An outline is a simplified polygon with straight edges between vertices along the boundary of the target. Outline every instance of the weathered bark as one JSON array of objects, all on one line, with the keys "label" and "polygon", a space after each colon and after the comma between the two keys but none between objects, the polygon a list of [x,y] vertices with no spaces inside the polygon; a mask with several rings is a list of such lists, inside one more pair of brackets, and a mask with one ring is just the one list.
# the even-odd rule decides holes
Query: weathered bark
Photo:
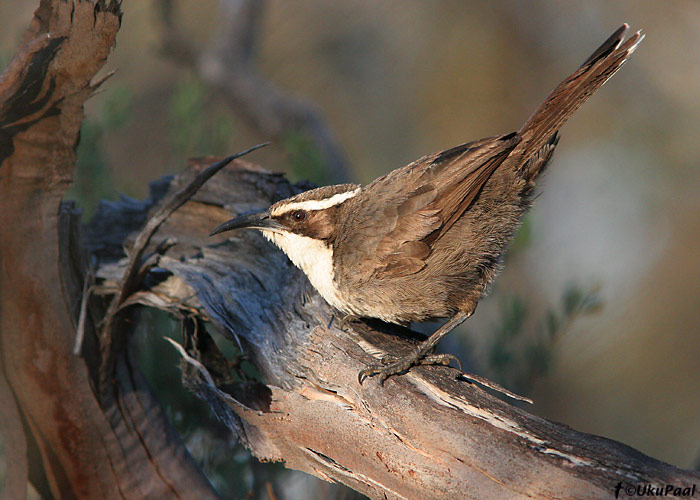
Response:
[{"label": "weathered bark", "polygon": [[[284,460],[287,466],[351,486],[373,498],[610,498],[617,483],[689,486],[700,481],[700,475],[664,464],[613,441],[584,434],[545,420],[496,399],[445,367],[420,367],[380,385],[372,379],[359,386],[356,374],[384,352],[401,353],[414,341],[397,335],[408,331],[355,321],[341,331],[331,310],[287,259],[254,231],[209,239],[208,232],[232,214],[263,207],[308,186],[292,186],[282,178],[240,160],[217,176],[151,234],[142,231],[155,207],[169,202],[171,193],[185,186],[203,165],[194,165],[180,177],[155,183],[151,199],[141,203],[126,200],[102,204],[95,219],[81,232],[74,206],[59,203],[70,182],[83,105],[95,87],[89,83],[112,47],[120,20],[117,2],[44,0],[14,61],[0,79],[0,419],[13,469],[4,493],[7,498],[23,498],[28,476],[43,494],[64,498],[213,498],[217,496],[192,461],[129,357],[130,314],[139,304],[170,310],[185,321],[184,379],[255,455],[264,460]],[[202,326],[207,320],[233,342],[239,341],[264,377],[265,383],[233,376],[231,367]],[[83,334],[79,357],[72,354],[76,331]],[[144,252],[133,252],[134,241],[150,241]],[[26,459],[35,446],[40,454],[39,462]],[[95,279],[88,279],[88,262],[93,262]],[[124,246],[133,248],[128,260]]]},{"label": "weathered bark", "polygon": [[[178,436],[170,429],[159,406],[124,354],[117,360],[110,387],[111,398],[101,400],[96,396],[94,369],[99,363],[93,320],[105,312],[99,300],[91,300],[83,360],[72,352],[86,267],[77,233],[77,216],[68,205],[60,207],[61,200],[71,181],[84,103],[98,85],[90,82],[106,60],[120,25],[119,1],[43,0],[40,5],[17,54],[0,79],[0,307],[0,400],[3,432],[8,448],[8,480],[3,498],[25,498],[27,476],[43,495],[59,498],[215,498],[215,492],[190,459]],[[28,442],[36,444],[41,460],[26,461]]]}]

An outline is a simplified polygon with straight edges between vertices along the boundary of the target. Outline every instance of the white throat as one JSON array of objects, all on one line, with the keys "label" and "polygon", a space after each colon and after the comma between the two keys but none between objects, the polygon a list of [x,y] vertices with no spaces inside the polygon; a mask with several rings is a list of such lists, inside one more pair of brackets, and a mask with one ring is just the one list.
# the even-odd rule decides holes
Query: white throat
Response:
[{"label": "white throat", "polygon": [[334,282],[333,255],[333,249],[320,240],[292,233],[281,233],[262,230],[263,235],[281,249],[289,258],[295,266],[299,268],[305,273],[312,284],[328,303],[340,310],[344,310],[343,304],[338,295],[337,288]]}]

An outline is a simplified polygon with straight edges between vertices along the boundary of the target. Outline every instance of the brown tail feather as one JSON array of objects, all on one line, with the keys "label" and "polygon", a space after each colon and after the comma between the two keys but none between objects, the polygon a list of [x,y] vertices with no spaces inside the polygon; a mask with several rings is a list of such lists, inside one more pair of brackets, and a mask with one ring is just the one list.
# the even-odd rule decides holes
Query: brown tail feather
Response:
[{"label": "brown tail feather", "polygon": [[560,84],[548,97],[545,101],[531,116],[517,134],[523,139],[518,149],[521,149],[523,157],[527,158],[539,151],[574,112],[614,74],[626,61],[644,37],[639,30],[622,45],[623,37],[628,28],[628,24],[624,24],[589,57],[580,68]]}]

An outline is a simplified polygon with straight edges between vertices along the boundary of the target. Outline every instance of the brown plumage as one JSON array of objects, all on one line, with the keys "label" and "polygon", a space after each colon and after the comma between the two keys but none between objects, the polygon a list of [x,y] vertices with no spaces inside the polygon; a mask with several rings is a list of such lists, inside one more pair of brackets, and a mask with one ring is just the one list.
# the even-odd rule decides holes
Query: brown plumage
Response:
[{"label": "brown plumage", "polygon": [[336,239],[333,243],[337,284],[341,292],[352,292],[354,313],[400,323],[452,316],[459,311],[472,311],[496,273],[500,257],[531,201],[531,193],[537,176],[548,164],[558,140],[557,131],[576,110],[622,66],[641,38],[638,32],[621,45],[625,24],[613,34],[583,65],[556,88],[517,133],[472,142],[438,153],[426,156],[403,168],[395,170],[366,186],[361,193],[338,206]]},{"label": "brown plumage", "polygon": [[277,203],[265,214],[235,219],[217,228],[216,232],[245,227],[256,227],[285,251],[292,261],[305,271],[312,283],[333,306],[349,314],[400,323],[438,318],[451,319],[418,348],[415,354],[387,366],[377,366],[362,371],[360,376],[380,374],[382,379],[424,361],[445,361],[444,357],[429,356],[429,351],[442,337],[471,314],[498,270],[500,258],[530,203],[535,180],[549,162],[558,141],[557,131],[572,114],[621,67],[643,37],[638,31],[623,44],[621,40],[628,27],[623,25],[571,75],[558,86],[517,132],[467,143],[445,151],[425,156],[407,166],[395,170],[362,187],[352,184],[319,188]]}]

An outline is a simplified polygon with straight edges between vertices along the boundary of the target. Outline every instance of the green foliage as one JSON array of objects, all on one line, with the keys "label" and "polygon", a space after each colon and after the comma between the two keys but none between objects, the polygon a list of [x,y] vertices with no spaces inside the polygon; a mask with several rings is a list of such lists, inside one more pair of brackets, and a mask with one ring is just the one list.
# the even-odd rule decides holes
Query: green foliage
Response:
[{"label": "green foliage", "polygon": [[494,340],[489,353],[489,363],[491,368],[497,373],[505,373],[514,363],[516,354],[511,347],[513,340],[517,338],[523,327],[527,313],[527,309],[524,301],[516,297],[509,297],[501,304],[501,323],[495,327],[495,333]]},{"label": "green foliage", "polygon": [[501,306],[500,322],[494,327],[493,340],[488,352],[489,368],[494,379],[499,383],[521,394],[526,394],[530,391],[535,380],[548,374],[552,367],[556,341],[563,336],[572,323],[581,315],[592,314],[600,310],[602,304],[596,288],[587,291],[575,286],[569,286],[564,292],[558,307],[548,310],[539,319],[531,320],[525,300],[517,297],[506,297]]},{"label": "green foliage", "polygon": [[306,134],[299,132],[288,132],[283,138],[283,146],[288,155],[288,161],[290,177],[293,182],[300,180],[308,180],[320,185],[329,183],[328,174],[326,166],[323,161],[321,153],[316,145]]},{"label": "green foliage", "polygon": [[507,252],[504,257],[506,261],[514,257],[530,245],[533,235],[533,226],[531,214],[526,214],[523,219],[520,228],[518,229],[509,245]]},{"label": "green foliage", "polygon": [[106,158],[101,143],[102,139],[111,132],[128,125],[132,95],[128,88],[116,85],[110,88],[105,94],[98,118],[94,119],[85,119],[82,126],[77,151],[76,168],[74,174],[74,181],[66,196],[75,199],[83,208],[88,217],[92,214],[100,199],[116,197],[116,193]]},{"label": "green foliage", "polygon": [[221,155],[228,154],[229,142],[235,131],[234,122],[228,115],[222,112],[208,112],[208,89],[198,78],[188,77],[177,83],[169,103],[170,127],[170,139],[173,147],[178,151],[180,156],[190,157],[212,155]]},{"label": "green foliage", "polygon": [[105,130],[109,131],[119,129],[128,124],[131,111],[132,99],[132,93],[130,89],[124,86],[119,85],[115,85],[107,92],[102,109],[101,123]]},{"label": "green foliage", "polygon": [[586,314],[599,311],[602,306],[602,303],[598,294],[598,290],[595,289],[586,293],[576,286],[570,286],[565,292],[562,300],[563,310],[563,315],[568,317],[582,313]]},{"label": "green foliage", "polygon": [[[493,380],[518,393],[526,395],[530,392],[536,379],[547,375],[551,371],[555,354],[556,342],[579,316],[597,312],[602,306],[597,288],[585,290],[578,286],[570,285],[563,292],[559,305],[546,311],[538,318],[533,318],[525,298],[495,292],[491,297],[500,300],[499,322],[494,327],[487,353],[488,369]],[[505,260],[517,259],[518,255],[531,244],[533,236],[533,227],[532,218],[529,214],[524,217],[522,225],[511,243],[505,256]]]}]

